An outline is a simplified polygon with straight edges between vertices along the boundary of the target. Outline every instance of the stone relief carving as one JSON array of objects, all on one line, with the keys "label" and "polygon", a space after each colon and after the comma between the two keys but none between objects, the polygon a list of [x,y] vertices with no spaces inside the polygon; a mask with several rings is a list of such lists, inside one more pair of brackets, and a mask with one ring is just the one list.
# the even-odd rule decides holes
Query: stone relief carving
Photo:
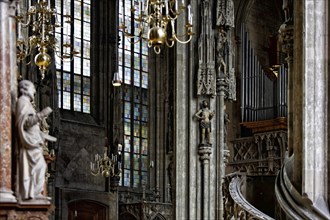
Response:
[{"label": "stone relief carving", "polygon": [[16,108],[16,125],[18,130],[19,142],[19,194],[22,200],[37,199],[47,199],[43,194],[47,165],[43,153],[44,149],[46,146],[47,141],[55,142],[56,138],[49,135],[49,134],[42,131],[40,124],[52,111],[51,107],[47,107],[41,111],[37,113],[34,103],[34,98],[36,91],[33,82],[26,80],[19,81],[19,96]]},{"label": "stone relief carving", "polygon": [[234,27],[234,5],[233,0],[218,0],[217,3],[216,23],[217,26],[221,26],[225,25],[227,26]]},{"label": "stone relief carving", "polygon": [[209,107],[209,103],[207,100],[203,100],[201,104],[201,109],[195,113],[195,117],[199,120],[200,134],[200,145],[211,145],[211,120],[215,114],[215,112],[210,110]]},{"label": "stone relief carving", "polygon": [[252,137],[246,138],[241,138],[234,141],[233,148],[233,158],[229,165],[235,170],[241,172],[246,172],[251,175],[273,175],[278,173],[281,167],[282,162],[284,159],[284,155],[287,149],[287,133],[283,131],[276,131],[274,132],[269,132],[256,134]]},{"label": "stone relief carving", "polygon": [[201,31],[198,42],[198,47],[199,61],[197,83],[197,95],[216,95],[216,76],[215,65],[214,44],[215,44],[214,40],[214,36],[212,28],[212,24],[211,13],[209,13],[211,10],[210,5],[208,0],[204,0],[201,4]]}]

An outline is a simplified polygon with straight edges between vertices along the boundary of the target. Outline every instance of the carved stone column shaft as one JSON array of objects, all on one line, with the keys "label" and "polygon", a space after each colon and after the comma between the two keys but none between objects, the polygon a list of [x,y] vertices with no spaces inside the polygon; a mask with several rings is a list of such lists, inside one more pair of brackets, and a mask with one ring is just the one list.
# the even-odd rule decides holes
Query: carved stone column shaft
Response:
[{"label": "carved stone column shaft", "polygon": [[202,178],[203,186],[203,197],[202,195],[203,203],[203,219],[210,219],[210,162],[210,156],[212,152],[212,150],[211,146],[200,146],[198,152],[200,156],[200,160],[202,161],[202,171],[203,175]]},{"label": "carved stone column shaft", "polygon": [[1,131],[0,140],[0,202],[15,202],[16,200],[13,194],[12,189],[12,165],[12,159],[11,140],[12,136],[11,133],[12,129],[11,112],[11,96],[10,92],[11,88],[11,67],[10,54],[16,54],[16,52],[10,50],[10,36],[8,30],[12,27],[9,27],[9,1],[0,1],[0,86],[0,133]]}]

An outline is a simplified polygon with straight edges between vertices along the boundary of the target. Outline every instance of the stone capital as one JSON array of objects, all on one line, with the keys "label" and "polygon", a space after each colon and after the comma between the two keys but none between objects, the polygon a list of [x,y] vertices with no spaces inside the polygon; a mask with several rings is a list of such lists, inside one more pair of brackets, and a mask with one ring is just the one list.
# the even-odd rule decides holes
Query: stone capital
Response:
[{"label": "stone capital", "polygon": [[210,160],[210,156],[212,152],[212,145],[208,144],[202,144],[204,145],[200,145],[198,149],[198,153],[200,156],[200,160],[204,161],[205,160]]}]

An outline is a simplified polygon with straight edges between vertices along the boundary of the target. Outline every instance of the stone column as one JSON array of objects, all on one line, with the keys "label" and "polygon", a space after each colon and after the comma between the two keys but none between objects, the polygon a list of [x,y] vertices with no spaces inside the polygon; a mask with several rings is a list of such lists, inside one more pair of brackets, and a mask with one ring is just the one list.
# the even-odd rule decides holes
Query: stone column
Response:
[{"label": "stone column", "polygon": [[217,195],[218,202],[217,203],[217,219],[221,219],[223,215],[223,201],[222,196],[223,198],[222,187],[223,179],[225,175],[224,151],[228,149],[226,149],[226,145],[224,142],[224,126],[225,126],[224,122],[224,118],[225,96],[227,85],[225,78],[218,78],[217,81],[217,107],[218,111],[217,118],[217,135],[218,139],[219,149],[217,153],[217,176],[220,177],[217,181],[218,194]]},{"label": "stone column", "polygon": [[301,20],[303,24],[303,28],[296,34],[295,39],[300,37],[301,41],[297,46],[303,48],[300,65],[303,68],[301,72],[296,71],[302,78],[301,93],[302,98],[302,134],[302,194],[306,195],[313,202],[313,206],[320,209],[325,212],[329,212],[327,195],[328,187],[328,167],[327,160],[328,156],[329,128],[329,71],[329,48],[328,44],[329,38],[329,12],[328,1],[310,0],[300,4],[303,11],[304,16]]},{"label": "stone column", "polygon": [[10,58],[12,53],[16,54],[16,51],[11,51],[10,45],[9,24],[9,6],[10,2],[5,0],[0,0],[0,86],[0,133],[1,131],[0,140],[0,203],[16,202],[16,198],[13,196],[12,187],[12,161],[11,140],[12,136],[11,133],[12,129],[11,112],[11,72],[12,74],[11,66],[11,62]]},{"label": "stone column", "polygon": [[203,207],[202,206],[203,212],[203,219],[210,219],[210,171],[210,156],[212,152],[212,150],[211,145],[203,145],[199,147],[198,152],[200,156],[200,159],[202,163],[202,169],[203,177],[202,175],[203,189],[203,197],[202,195],[203,203],[202,201]]}]

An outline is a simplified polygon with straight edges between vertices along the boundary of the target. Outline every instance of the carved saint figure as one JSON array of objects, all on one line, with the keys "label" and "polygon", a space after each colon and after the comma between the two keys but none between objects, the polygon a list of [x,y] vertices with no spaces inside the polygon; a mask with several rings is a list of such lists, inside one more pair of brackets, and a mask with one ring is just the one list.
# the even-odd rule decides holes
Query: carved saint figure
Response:
[{"label": "carved saint figure", "polygon": [[46,141],[56,141],[56,138],[49,135],[41,131],[39,123],[52,112],[52,108],[47,107],[40,112],[36,112],[34,105],[34,98],[36,90],[32,82],[27,80],[23,80],[19,82],[19,96],[16,108],[16,125],[18,130],[19,142],[19,192],[22,200],[35,199],[47,199],[43,194],[47,165],[44,158],[43,151]]},{"label": "carved saint figure", "polygon": [[211,144],[210,138],[211,132],[211,120],[215,114],[215,112],[210,110],[209,108],[209,104],[207,100],[203,100],[202,103],[201,109],[199,111],[195,113],[195,117],[199,118],[200,124],[201,138],[200,143],[203,144]]},{"label": "carved saint figure", "polygon": [[218,33],[217,52],[218,71],[218,76],[220,76],[222,71],[223,71],[224,75],[227,75],[227,65],[225,62],[225,57],[227,53],[228,47],[228,45],[226,33],[224,29],[222,28],[220,28]]}]

